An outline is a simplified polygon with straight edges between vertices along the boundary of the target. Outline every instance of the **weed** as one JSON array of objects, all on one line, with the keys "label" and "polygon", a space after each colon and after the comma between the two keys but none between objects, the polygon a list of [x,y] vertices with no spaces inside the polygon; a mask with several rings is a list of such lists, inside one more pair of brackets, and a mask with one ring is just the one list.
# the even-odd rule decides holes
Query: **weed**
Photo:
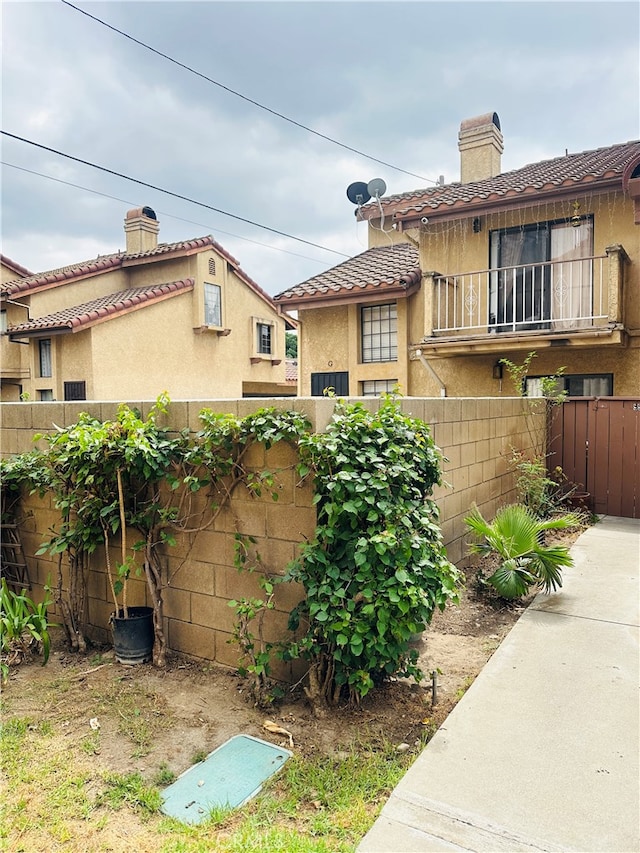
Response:
[{"label": "weed", "polygon": [[138,812],[153,813],[159,811],[163,801],[156,787],[147,785],[139,772],[129,774],[108,774],[103,777],[107,787],[106,791],[99,797],[99,801],[115,809],[120,808],[124,805],[128,805]]},{"label": "weed", "polygon": [[100,753],[100,731],[94,731],[81,740],[81,748],[87,755],[95,755]]},{"label": "weed", "polygon": [[151,751],[155,734],[169,724],[164,709],[164,700],[155,694],[127,681],[122,681],[116,685],[111,683],[99,690],[95,689],[92,693],[96,711],[107,714],[114,706],[117,710],[118,720],[118,731],[134,745],[132,757],[142,757]]},{"label": "weed", "polygon": [[472,684],[475,678],[471,676],[466,678],[460,688],[456,692],[456,697],[459,701],[465,694]]},{"label": "weed", "polygon": [[167,786],[174,782],[177,776],[171,771],[166,763],[162,763],[153,778],[153,782],[157,787]]},{"label": "weed", "polygon": [[197,750],[192,756],[191,760],[192,764],[196,764],[202,762],[207,758],[208,754],[205,750]]}]

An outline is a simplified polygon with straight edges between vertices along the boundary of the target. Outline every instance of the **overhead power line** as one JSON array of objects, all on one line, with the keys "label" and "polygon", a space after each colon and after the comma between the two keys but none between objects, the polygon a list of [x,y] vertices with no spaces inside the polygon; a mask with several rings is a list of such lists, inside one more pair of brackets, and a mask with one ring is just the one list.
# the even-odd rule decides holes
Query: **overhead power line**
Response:
[{"label": "overhead power line", "polygon": [[70,160],[156,191],[201,207],[275,234],[346,258],[350,256],[338,251],[270,227],[191,198],[187,196],[152,184],[78,157],[60,151],[4,130],[0,130],[2,135]]},{"label": "overhead power line", "polygon": [[160,57],[256,107],[326,141],[365,158],[399,172],[435,184],[439,182],[404,169],[372,156],[305,125],[247,96],[229,87],[150,45],[94,15],[66,0],[60,0],[63,4]]},{"label": "overhead power line", "polygon": [[[65,180],[2,160],[0,160],[1,165],[64,185],[132,206],[135,206],[135,202],[108,194],[82,185]],[[215,227],[216,234],[223,234],[270,250],[279,252],[321,264],[325,263],[318,259],[265,243]],[[211,226],[203,223],[177,216],[168,212],[156,209],[158,213],[164,216],[204,228],[210,228]]]}]

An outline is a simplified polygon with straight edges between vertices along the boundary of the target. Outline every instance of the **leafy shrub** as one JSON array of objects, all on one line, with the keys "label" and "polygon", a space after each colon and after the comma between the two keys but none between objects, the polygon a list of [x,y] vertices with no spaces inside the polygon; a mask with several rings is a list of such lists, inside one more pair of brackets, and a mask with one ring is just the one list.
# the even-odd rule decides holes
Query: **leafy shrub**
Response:
[{"label": "leafy shrub", "polygon": [[570,514],[545,520],[538,519],[530,508],[520,504],[512,504],[499,509],[492,523],[486,521],[475,505],[465,520],[468,529],[484,541],[470,545],[470,552],[484,555],[496,554],[500,561],[500,565],[487,580],[503,599],[519,598],[527,594],[531,586],[541,586],[547,593],[562,586],[561,568],[574,564],[568,548],[562,545],[542,545],[543,533],[548,530],[574,527],[579,525],[579,520],[574,514]]},{"label": "leafy shrub", "polygon": [[26,594],[26,589],[18,594],[8,588],[5,578],[0,582],[0,622],[2,681],[6,680],[10,665],[18,664],[36,648],[43,654],[43,665],[47,663],[50,652],[50,638],[48,630],[49,626],[47,611],[52,602],[47,596],[41,604],[35,604]]},{"label": "leafy shrub", "polygon": [[318,520],[315,539],[303,547],[300,558],[290,567],[289,577],[304,584],[306,599],[291,614],[290,629],[307,628],[304,637],[290,648],[289,655],[301,654],[311,660],[309,691],[310,698],[333,701],[346,694],[355,703],[376,684],[393,675],[423,677],[417,666],[417,652],[409,647],[409,639],[428,625],[436,608],[443,609],[448,600],[456,601],[457,569],[447,560],[432,489],[441,482],[441,456],[432,439],[428,425],[403,414],[396,398],[385,396],[374,414],[358,403],[338,405],[326,433],[306,434],[299,439],[302,476],[314,472]]},{"label": "leafy shrub", "polygon": [[0,458],[0,479],[1,515],[3,522],[13,520],[23,487],[33,490],[43,490],[48,482],[44,456],[40,451],[35,450],[26,453]]}]

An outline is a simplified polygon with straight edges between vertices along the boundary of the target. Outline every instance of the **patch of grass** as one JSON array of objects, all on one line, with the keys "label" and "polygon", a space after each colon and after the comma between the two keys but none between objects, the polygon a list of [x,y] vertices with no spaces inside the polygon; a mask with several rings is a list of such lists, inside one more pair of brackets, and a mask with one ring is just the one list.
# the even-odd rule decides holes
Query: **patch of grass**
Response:
[{"label": "patch of grass", "polygon": [[135,745],[131,757],[143,757],[151,751],[155,734],[169,725],[165,709],[165,700],[153,692],[147,691],[137,683],[121,680],[114,682],[109,682],[100,689],[92,690],[92,699],[97,713],[91,715],[107,714],[116,709],[118,717],[118,731]]},{"label": "patch of grass", "polygon": [[93,731],[83,738],[80,745],[82,750],[88,755],[95,755],[100,753],[100,731]]},{"label": "patch of grass", "polygon": [[3,841],[15,839],[16,843],[10,850],[51,849],[72,838],[71,822],[79,820],[86,820],[93,807],[87,792],[87,783],[90,777],[69,754],[64,743],[54,740],[55,731],[48,720],[36,721],[27,717],[13,717],[3,721],[0,733],[0,745],[3,769],[7,783],[3,796],[2,824],[1,836]]},{"label": "patch of grass", "polygon": [[192,756],[191,761],[194,765],[203,761],[206,759],[209,753],[205,750],[197,750]]},{"label": "patch of grass", "polygon": [[238,810],[214,809],[206,821],[197,826],[183,827],[176,821],[165,821],[158,829],[166,839],[159,849],[164,853],[207,853],[214,848],[219,853],[238,853],[254,849],[264,853],[352,853],[355,846],[370,827],[383,803],[412,760],[410,754],[399,754],[391,744],[372,749],[366,745],[355,745],[334,757],[307,758],[295,756],[287,762],[279,776],[269,782],[260,796]]},{"label": "patch of grass", "polygon": [[129,774],[107,774],[102,778],[108,787],[99,798],[99,802],[117,810],[124,805],[130,806],[137,812],[156,813],[162,805],[162,799],[158,790],[153,786],[147,784],[139,773]]},{"label": "patch of grass", "polygon": [[[66,707],[62,712],[48,680],[39,685],[36,703],[28,704],[29,714],[6,715],[2,729],[3,766],[8,778],[0,836],[0,847],[17,851],[64,849],[72,853],[113,848],[114,838],[136,838],[137,849],[159,853],[247,853],[352,853],[415,755],[416,748],[401,754],[378,734],[362,730],[359,741],[345,746],[332,757],[294,755],[279,774],[266,784],[262,793],[239,809],[216,808],[200,826],[185,825],[161,814],[162,796],[158,787],[170,784],[176,778],[164,763],[144,777],[141,773],[103,773],[103,767],[93,753],[105,744],[106,733],[119,728],[125,753],[130,742],[137,748],[152,749],[159,733],[173,720],[163,700],[130,678],[109,678],[92,688],[71,679],[72,693],[65,698],[78,710],[72,717]],[[104,728],[100,731],[87,731],[86,720],[98,715]],[[203,750],[192,756],[195,763],[209,754]],[[423,739],[432,734],[430,727]]]},{"label": "patch of grass", "polygon": [[153,782],[157,787],[167,786],[173,783],[176,778],[176,774],[171,771],[166,763],[161,764],[153,778]]}]

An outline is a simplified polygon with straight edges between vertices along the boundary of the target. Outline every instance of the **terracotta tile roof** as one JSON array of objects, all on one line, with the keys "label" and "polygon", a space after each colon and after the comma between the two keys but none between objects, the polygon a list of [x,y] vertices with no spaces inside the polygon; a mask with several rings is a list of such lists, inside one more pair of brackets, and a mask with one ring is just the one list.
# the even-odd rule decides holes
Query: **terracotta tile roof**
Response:
[{"label": "terracotta tile roof", "polygon": [[146,260],[150,261],[172,255],[187,255],[210,248],[219,253],[234,269],[239,278],[253,290],[273,308],[271,296],[257,284],[240,266],[239,262],[210,235],[209,236],[170,243],[160,244],[154,249],[146,252],[129,254],[122,252],[113,253],[89,260],[38,273],[30,273],[25,277],[3,283],[0,287],[0,294],[7,296],[23,295],[63,284],[76,279],[85,278],[119,267],[135,266]]},{"label": "terracotta tile roof", "polygon": [[25,294],[63,283],[76,278],[83,277],[120,266],[122,255],[114,254],[99,257],[95,259],[47,271],[31,274],[23,278],[3,283],[0,288],[3,295],[11,296]]},{"label": "terracotta tile roof", "polygon": [[407,290],[421,281],[421,271],[419,265],[419,253],[417,247],[407,242],[387,246],[372,248],[275,296],[274,301],[282,306],[286,303],[291,306],[341,296],[370,293],[383,295],[390,291]]},{"label": "terracotta tile roof", "polygon": [[47,315],[19,324],[9,326],[7,331],[10,336],[36,335],[43,332],[75,332],[140,308],[142,308],[179,294],[193,289],[194,281],[191,277],[187,279],[156,285],[123,290]]},{"label": "terracotta tile roof", "polygon": [[[440,215],[452,212],[459,208],[485,208],[493,203],[511,201],[516,205],[522,204],[522,197],[531,195],[550,196],[584,187],[597,187],[622,186],[622,177],[626,166],[640,154],[640,141],[629,142],[543,161],[484,180],[464,184],[458,183],[406,192],[381,199],[385,215],[393,214],[396,220],[409,219],[426,214]],[[377,203],[364,206],[360,214],[363,219],[374,218],[379,209]]]},{"label": "terracotta tile roof", "polygon": [[12,270],[16,275],[20,277],[24,277],[32,275],[32,272],[24,267],[20,264],[14,261],[6,255],[0,253],[0,262],[6,267]]},{"label": "terracotta tile roof", "polygon": [[296,382],[298,377],[298,363],[297,359],[287,358],[285,362],[285,380],[287,381]]}]

